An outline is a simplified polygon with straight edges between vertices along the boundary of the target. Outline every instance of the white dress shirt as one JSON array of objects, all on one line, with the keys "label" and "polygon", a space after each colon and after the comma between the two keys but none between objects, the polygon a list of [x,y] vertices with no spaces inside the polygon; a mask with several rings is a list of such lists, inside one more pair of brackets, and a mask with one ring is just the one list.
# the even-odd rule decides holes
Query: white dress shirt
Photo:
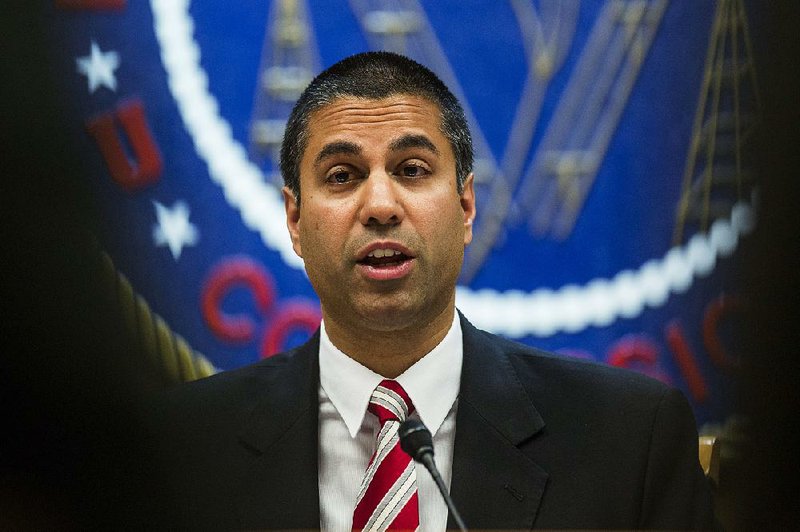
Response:
[{"label": "white dress shirt", "polygon": [[[350,531],[357,493],[375,446],[379,425],[376,417],[366,412],[372,391],[384,378],[344,354],[331,343],[323,322],[321,329],[319,356],[320,368],[319,411],[319,470],[320,528],[327,531]],[[455,429],[455,421],[463,355],[463,340],[458,316],[455,312],[453,322],[445,337],[434,349],[395,379],[409,395],[415,407],[414,417],[420,418],[433,435],[436,464],[446,485],[450,486]],[[421,464],[416,464],[420,520],[420,531],[445,531],[448,511],[430,474]]]}]

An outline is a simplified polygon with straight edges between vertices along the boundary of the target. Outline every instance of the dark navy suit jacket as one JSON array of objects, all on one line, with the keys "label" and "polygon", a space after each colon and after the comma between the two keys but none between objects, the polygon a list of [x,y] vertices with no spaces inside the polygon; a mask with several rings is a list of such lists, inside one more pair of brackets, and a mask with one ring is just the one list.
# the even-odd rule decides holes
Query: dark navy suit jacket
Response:
[{"label": "dark navy suit jacket", "polygon": [[[592,529],[646,528],[675,529],[711,528],[713,520],[709,490],[698,463],[696,431],[693,416],[683,395],[659,382],[632,372],[547,354],[476,329],[462,316],[464,356],[457,415],[451,493],[469,529],[587,528]],[[306,345],[246,367],[178,387],[158,402],[159,476],[171,490],[152,514],[153,522],[166,515],[177,516],[177,523],[195,528],[308,529],[319,528],[318,474],[318,332]]]}]

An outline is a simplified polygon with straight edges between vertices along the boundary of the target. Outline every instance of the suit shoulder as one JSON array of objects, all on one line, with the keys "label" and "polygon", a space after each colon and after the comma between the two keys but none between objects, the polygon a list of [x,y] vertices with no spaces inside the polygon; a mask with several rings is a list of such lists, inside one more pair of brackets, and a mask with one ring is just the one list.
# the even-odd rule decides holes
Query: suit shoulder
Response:
[{"label": "suit shoulder", "polygon": [[316,387],[315,378],[316,357],[312,357],[316,350],[305,345],[240,368],[224,371],[208,377],[181,384],[153,395],[147,404],[149,414],[155,420],[166,420],[167,425],[178,419],[183,423],[201,422],[201,420],[231,418],[248,411],[257,403],[275,396],[278,401],[282,394],[295,393]]},{"label": "suit shoulder", "polygon": [[196,380],[179,384],[165,391],[162,396],[167,401],[175,400],[179,401],[185,397],[191,399],[210,394],[229,394],[234,393],[239,389],[248,389],[254,386],[259,386],[262,380],[269,379],[272,374],[279,373],[290,365],[296,355],[296,350],[291,350],[239,368],[221,371],[213,375]]}]

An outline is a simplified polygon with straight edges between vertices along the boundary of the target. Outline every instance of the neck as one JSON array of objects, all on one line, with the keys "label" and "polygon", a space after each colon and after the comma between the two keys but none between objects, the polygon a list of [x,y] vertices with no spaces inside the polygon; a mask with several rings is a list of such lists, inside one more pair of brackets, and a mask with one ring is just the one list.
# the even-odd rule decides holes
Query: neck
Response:
[{"label": "neck", "polygon": [[328,316],[323,309],[323,316],[326,331],[332,343],[345,354],[381,376],[388,378],[396,378],[428,353],[442,341],[451,327],[455,310],[454,305],[449,305],[434,318],[423,323],[415,323],[406,327],[394,330],[368,330],[364,328],[353,329]]}]

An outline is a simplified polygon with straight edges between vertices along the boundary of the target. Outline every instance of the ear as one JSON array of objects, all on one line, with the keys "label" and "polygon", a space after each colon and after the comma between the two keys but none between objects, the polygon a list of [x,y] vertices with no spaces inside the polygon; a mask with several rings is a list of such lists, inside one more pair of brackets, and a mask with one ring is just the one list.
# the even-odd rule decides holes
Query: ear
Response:
[{"label": "ear", "polygon": [[282,190],[284,201],[287,227],[290,235],[295,253],[302,258],[302,253],[300,241],[300,208],[297,200],[292,192],[288,187],[284,186]]},{"label": "ear", "polygon": [[464,244],[465,246],[471,243],[473,235],[473,224],[476,214],[476,201],[474,189],[474,176],[471,172],[467,177],[464,183],[463,191],[460,197],[460,201],[464,214]]}]

